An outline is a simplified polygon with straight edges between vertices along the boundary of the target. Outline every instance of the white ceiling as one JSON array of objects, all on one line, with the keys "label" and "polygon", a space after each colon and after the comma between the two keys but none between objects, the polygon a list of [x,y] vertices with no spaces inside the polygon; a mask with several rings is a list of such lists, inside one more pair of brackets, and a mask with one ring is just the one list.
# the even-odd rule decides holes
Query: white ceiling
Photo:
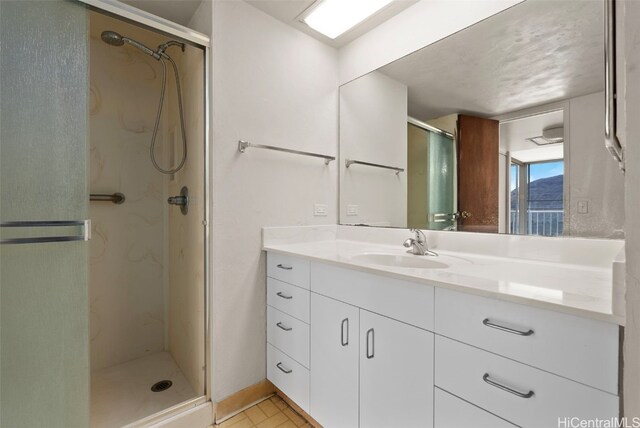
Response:
[{"label": "white ceiling", "polygon": [[315,31],[299,20],[300,15],[317,0],[244,0],[249,4],[271,16],[325,43],[336,48],[340,48],[394,16],[403,10],[416,3],[419,0],[395,0],[380,11],[350,30],[335,39],[331,39]]},{"label": "white ceiling", "polygon": [[543,130],[548,128],[563,127],[564,121],[563,110],[558,110],[506,122],[500,124],[500,150],[504,152],[510,152],[511,156],[523,162],[532,162],[553,159],[563,159],[563,143],[540,146],[525,139],[535,137],[543,135]]},{"label": "white ceiling", "polygon": [[500,149],[504,151],[512,151],[530,149],[541,147],[532,142],[525,140],[528,138],[542,136],[544,129],[562,127],[564,122],[563,117],[563,109],[530,116],[515,120],[506,121],[500,124]]},{"label": "white ceiling", "polygon": [[396,80],[408,85],[409,99],[409,115],[424,121],[453,113],[464,113],[490,117],[517,110],[604,90],[603,55],[603,10],[601,2],[577,0],[563,1],[529,0],[386,66],[378,70]]},{"label": "white ceiling", "polygon": [[[301,14],[317,0],[244,0],[249,4],[271,16],[335,48],[339,48],[347,44],[420,0],[395,0],[386,7],[363,22],[335,39],[331,39],[317,32],[298,20]],[[122,2],[160,17],[164,18],[182,25],[187,25],[202,1],[214,1],[212,0],[120,0]],[[233,2],[242,0],[229,0]]]},{"label": "white ceiling", "polygon": [[[155,15],[185,26],[187,25],[202,1],[203,0],[120,0],[122,2]],[[204,0],[208,2],[213,0]]]}]

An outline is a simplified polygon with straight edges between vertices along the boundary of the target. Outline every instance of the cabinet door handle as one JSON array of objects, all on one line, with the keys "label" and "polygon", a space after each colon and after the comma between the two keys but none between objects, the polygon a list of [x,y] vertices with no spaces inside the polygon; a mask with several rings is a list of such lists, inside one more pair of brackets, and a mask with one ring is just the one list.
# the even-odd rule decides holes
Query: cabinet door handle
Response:
[{"label": "cabinet door handle", "polygon": [[374,358],[375,350],[375,336],[374,329],[372,328],[367,331],[366,336],[366,355],[367,359],[371,359]]},{"label": "cabinet door handle", "polygon": [[285,295],[281,292],[276,292],[277,296],[282,297],[280,298],[286,299],[288,300],[293,298],[293,296],[289,295]]},{"label": "cabinet door handle", "polygon": [[523,393],[496,382],[490,379],[490,375],[486,372],[483,376],[483,381],[492,386],[522,398],[530,398],[534,395],[534,391],[530,390],[528,393]]},{"label": "cabinet door handle", "polygon": [[291,331],[292,329],[292,327],[288,327],[284,326],[281,322],[278,322],[276,325],[276,326],[285,331]]},{"label": "cabinet door handle", "polygon": [[482,322],[485,326],[503,331],[514,334],[522,336],[530,336],[534,334],[534,331],[530,329],[527,331],[522,331],[510,328],[493,323],[488,319],[490,318],[485,318]]},{"label": "cabinet door handle", "polygon": [[286,374],[288,374],[292,373],[292,371],[294,370],[290,369],[283,368],[282,362],[280,362],[276,364],[276,367]]},{"label": "cabinet door handle", "polygon": [[[349,322],[348,318],[346,318],[342,320],[341,325],[341,344],[343,347],[348,345],[349,343]],[[346,335],[345,332],[345,325],[346,327]]]},{"label": "cabinet door handle", "polygon": [[277,267],[284,270],[291,270],[294,268],[291,266],[284,265],[282,264],[278,264]]}]

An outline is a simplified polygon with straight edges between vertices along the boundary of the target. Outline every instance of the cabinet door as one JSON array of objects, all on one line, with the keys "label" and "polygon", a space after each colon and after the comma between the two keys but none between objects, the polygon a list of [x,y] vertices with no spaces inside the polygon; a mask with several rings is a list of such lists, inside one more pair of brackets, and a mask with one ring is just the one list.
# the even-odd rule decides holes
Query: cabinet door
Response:
[{"label": "cabinet door", "polygon": [[312,293],[311,298],[311,328],[310,339],[311,343],[310,366],[310,415],[326,428],[358,428],[358,357],[359,309],[338,301]]},{"label": "cabinet door", "polygon": [[379,427],[383,428],[394,427],[410,428],[415,427],[433,427],[433,385],[434,343],[433,333],[366,311],[360,310],[360,427],[364,428]]}]

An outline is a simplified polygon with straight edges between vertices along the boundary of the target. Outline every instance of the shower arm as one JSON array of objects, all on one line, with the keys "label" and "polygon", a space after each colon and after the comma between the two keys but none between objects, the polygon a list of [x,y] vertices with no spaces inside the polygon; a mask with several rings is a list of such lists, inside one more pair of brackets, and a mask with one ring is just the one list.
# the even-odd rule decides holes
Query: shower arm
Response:
[{"label": "shower arm", "polygon": [[184,53],[185,49],[185,44],[177,41],[172,40],[160,45],[159,44],[156,54],[165,58],[165,60],[168,56],[165,52],[169,47],[174,46],[179,46]]}]

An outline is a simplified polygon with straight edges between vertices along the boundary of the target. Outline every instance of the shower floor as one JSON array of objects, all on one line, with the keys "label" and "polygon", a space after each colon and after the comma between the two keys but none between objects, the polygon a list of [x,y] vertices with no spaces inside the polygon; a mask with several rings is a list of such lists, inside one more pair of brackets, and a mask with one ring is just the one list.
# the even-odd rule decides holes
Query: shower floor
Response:
[{"label": "shower floor", "polygon": [[[155,354],[110,367],[94,371],[91,375],[91,428],[114,428],[123,426],[185,401],[196,397],[196,394],[171,356],[168,352],[160,352]],[[174,383],[170,388],[160,392],[151,392],[151,386],[160,380],[170,380]]]}]

